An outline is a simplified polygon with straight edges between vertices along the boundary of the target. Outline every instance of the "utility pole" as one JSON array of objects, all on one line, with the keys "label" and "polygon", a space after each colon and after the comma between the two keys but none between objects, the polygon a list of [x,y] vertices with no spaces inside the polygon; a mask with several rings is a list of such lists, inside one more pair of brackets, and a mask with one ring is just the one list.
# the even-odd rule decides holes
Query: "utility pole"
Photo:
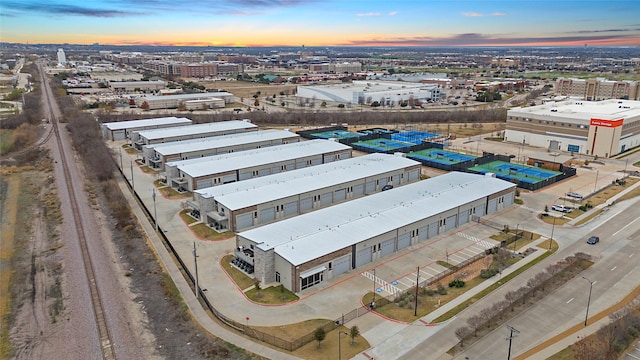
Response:
[{"label": "utility pole", "polygon": [[156,195],[155,186],[152,190],[152,196],[154,207],[154,216],[155,230],[157,233],[158,229],[157,213],[156,202]]},{"label": "utility pole", "polygon": [[584,325],[586,328],[588,318],[589,308],[592,291],[592,289],[594,282],[587,278],[583,276],[582,278],[586,280],[590,283],[590,288],[588,297],[588,301],[586,311]]},{"label": "utility pole", "polygon": [[376,276],[375,272],[376,270],[374,267],[373,272],[373,296],[371,304],[371,307],[372,311],[375,305],[375,301],[376,285]]},{"label": "utility pole", "polygon": [[507,325],[506,325],[510,332],[510,336],[506,339],[509,340],[508,355],[508,356],[507,360],[511,360],[511,356],[512,340],[521,332],[511,326]]},{"label": "utility pole", "polygon": [[135,195],[134,179],[133,172],[133,161],[132,159],[130,163],[131,171],[131,183],[132,189]]},{"label": "utility pole", "polygon": [[197,254],[195,240],[193,243],[193,251],[195,271],[195,288],[196,298],[197,300],[199,295],[198,280],[198,274],[197,259],[198,255]]},{"label": "utility pole", "polygon": [[420,274],[420,268],[421,267],[417,266],[416,286],[415,295],[414,315],[415,316],[417,316],[418,295],[419,280]]}]

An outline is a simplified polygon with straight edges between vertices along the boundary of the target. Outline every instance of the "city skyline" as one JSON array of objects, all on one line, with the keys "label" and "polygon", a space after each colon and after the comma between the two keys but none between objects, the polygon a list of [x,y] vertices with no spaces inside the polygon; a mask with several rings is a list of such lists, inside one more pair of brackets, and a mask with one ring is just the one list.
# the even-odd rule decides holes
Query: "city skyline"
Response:
[{"label": "city skyline", "polygon": [[410,0],[388,1],[249,0],[207,0],[195,2],[182,0],[140,0],[134,3],[122,0],[90,0],[80,3],[63,0],[51,0],[44,4],[36,1],[10,1],[3,1],[0,12],[2,41],[18,43],[51,43],[180,46],[389,46],[640,46],[640,5],[633,0],[611,1],[466,1],[458,0],[437,2]]}]

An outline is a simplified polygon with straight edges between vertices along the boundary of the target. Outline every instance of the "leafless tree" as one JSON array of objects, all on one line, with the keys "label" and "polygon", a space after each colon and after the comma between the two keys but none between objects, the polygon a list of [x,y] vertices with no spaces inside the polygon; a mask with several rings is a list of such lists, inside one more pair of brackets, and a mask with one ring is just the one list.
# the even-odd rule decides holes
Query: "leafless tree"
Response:
[{"label": "leafless tree", "polygon": [[467,323],[473,332],[475,338],[477,335],[477,331],[479,327],[483,324],[483,319],[478,315],[473,315],[467,319]]},{"label": "leafless tree", "polygon": [[458,339],[459,339],[461,348],[462,347],[464,347],[464,340],[469,336],[470,336],[472,330],[468,327],[467,326],[463,326],[463,327],[458,328],[455,330],[455,334]]},{"label": "leafless tree", "polygon": [[591,336],[580,340],[574,344],[573,351],[574,359],[579,360],[601,360],[606,358],[606,349],[604,345],[601,340],[596,337]]},{"label": "leafless tree", "polygon": [[492,322],[494,315],[495,315],[492,307],[488,307],[483,309],[480,311],[480,316],[485,324],[487,325],[487,328],[491,328]]},{"label": "leafless tree", "polygon": [[511,311],[513,312],[514,310],[515,304],[520,297],[521,295],[517,290],[513,290],[506,293],[505,296],[506,301],[508,301],[511,307]]},{"label": "leafless tree", "polygon": [[537,274],[536,273],[535,277],[542,291],[544,291],[546,282],[550,279],[550,276],[548,272],[541,272]]}]

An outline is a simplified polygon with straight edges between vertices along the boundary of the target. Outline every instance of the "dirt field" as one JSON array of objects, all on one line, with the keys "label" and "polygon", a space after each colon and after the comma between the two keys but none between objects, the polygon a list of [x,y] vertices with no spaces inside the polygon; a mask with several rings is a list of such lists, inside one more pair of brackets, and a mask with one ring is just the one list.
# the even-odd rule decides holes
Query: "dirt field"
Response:
[{"label": "dirt field", "polygon": [[274,95],[279,96],[280,92],[284,92],[286,94],[292,94],[296,91],[297,85],[275,85],[255,83],[240,81],[217,81],[215,82],[200,82],[208,89],[223,89],[241,98],[249,99],[258,92],[260,92],[260,97],[270,96]]}]

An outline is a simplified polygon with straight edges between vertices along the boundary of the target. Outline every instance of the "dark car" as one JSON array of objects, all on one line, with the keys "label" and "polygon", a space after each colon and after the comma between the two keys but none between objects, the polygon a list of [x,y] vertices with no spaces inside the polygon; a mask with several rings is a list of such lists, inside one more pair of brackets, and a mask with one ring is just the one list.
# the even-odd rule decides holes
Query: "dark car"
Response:
[{"label": "dark car", "polygon": [[393,189],[393,185],[392,184],[388,184],[386,185],[381,188],[381,191],[386,191],[392,189]]},{"label": "dark car", "polygon": [[592,236],[587,240],[587,244],[588,244],[594,245],[599,242],[599,237],[597,236]]}]

